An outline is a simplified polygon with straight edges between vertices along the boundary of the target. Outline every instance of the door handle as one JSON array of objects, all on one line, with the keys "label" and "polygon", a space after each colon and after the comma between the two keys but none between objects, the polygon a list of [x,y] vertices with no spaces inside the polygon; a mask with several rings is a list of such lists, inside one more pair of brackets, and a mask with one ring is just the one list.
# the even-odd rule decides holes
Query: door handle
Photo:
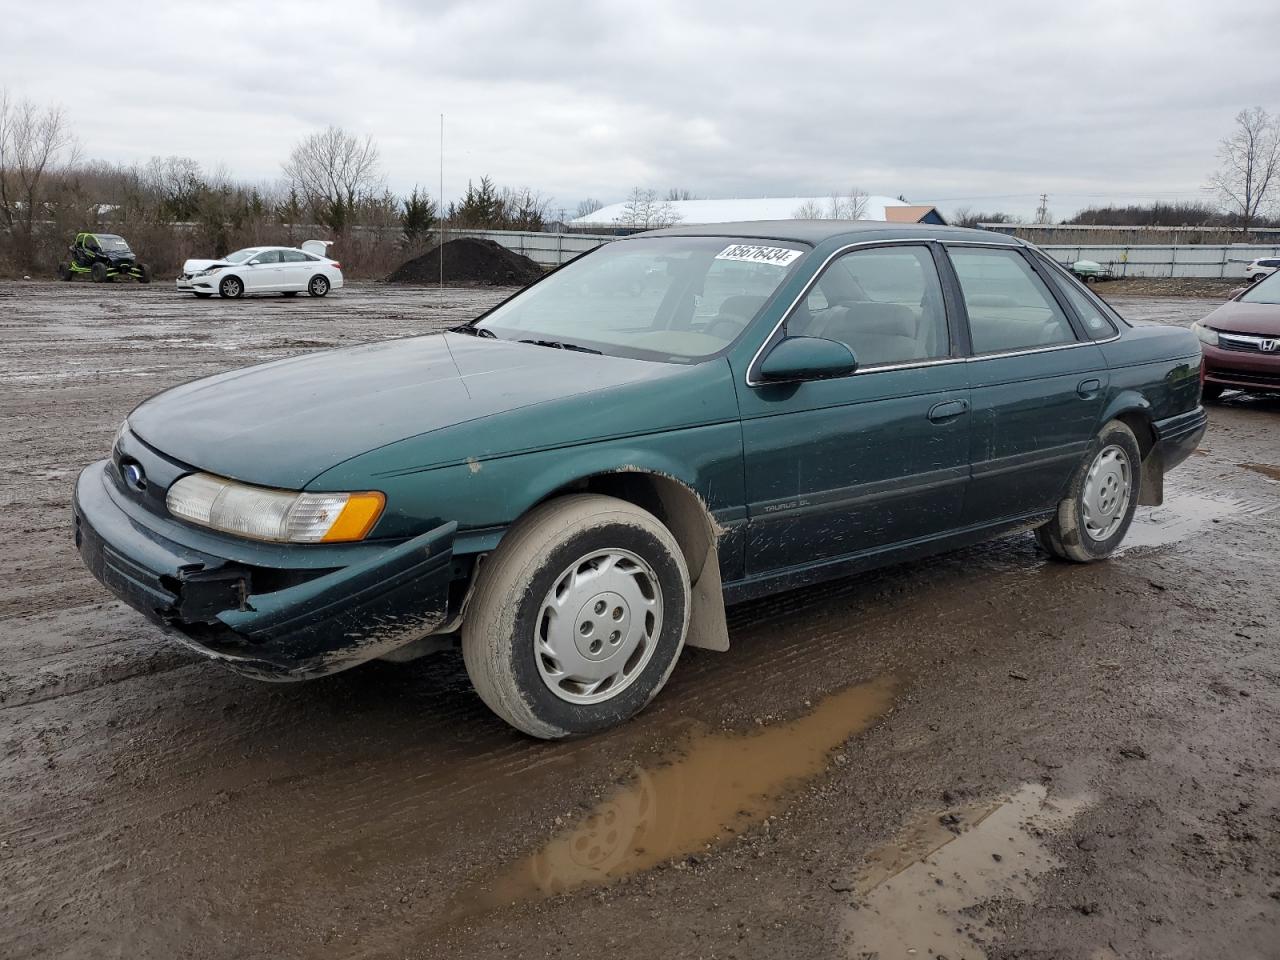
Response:
[{"label": "door handle", "polygon": [[929,420],[935,423],[946,422],[967,412],[969,407],[968,401],[963,399],[954,399],[936,403],[929,411],[928,416]]},{"label": "door handle", "polygon": [[1077,394],[1083,399],[1091,399],[1096,396],[1101,389],[1102,385],[1101,380],[1094,378],[1090,378],[1080,382],[1077,387]]}]

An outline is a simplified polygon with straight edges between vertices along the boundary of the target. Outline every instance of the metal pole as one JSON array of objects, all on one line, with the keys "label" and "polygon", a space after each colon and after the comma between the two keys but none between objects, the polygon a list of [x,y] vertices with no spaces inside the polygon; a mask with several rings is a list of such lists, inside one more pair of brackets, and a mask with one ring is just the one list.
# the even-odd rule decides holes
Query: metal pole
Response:
[{"label": "metal pole", "polygon": [[440,113],[440,141],[439,174],[438,214],[441,226],[440,235],[440,243],[438,251],[439,273],[439,296],[442,307],[444,294],[443,283],[444,268],[443,263],[443,247],[445,243],[444,211],[443,206],[444,152],[444,114]]}]

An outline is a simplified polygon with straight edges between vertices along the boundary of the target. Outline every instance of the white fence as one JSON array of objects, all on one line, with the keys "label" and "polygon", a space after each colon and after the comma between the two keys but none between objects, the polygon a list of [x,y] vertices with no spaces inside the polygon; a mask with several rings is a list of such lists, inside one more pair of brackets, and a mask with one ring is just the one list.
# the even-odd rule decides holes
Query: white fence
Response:
[{"label": "white fence", "polygon": [[1115,277],[1245,278],[1244,267],[1252,260],[1265,257],[1280,257],[1280,245],[1201,245],[1046,245],[1039,248],[1065,266],[1082,259],[1095,261],[1110,269]]},{"label": "white fence", "polygon": [[[1165,277],[1244,278],[1244,266],[1255,258],[1280,257],[1280,245],[1207,245],[1187,244],[1183,245],[1046,245],[1040,248],[1065,266],[1082,259],[1095,261],[1110,269],[1116,277]],[[451,231],[448,236],[474,236],[493,240],[532,259],[544,267],[555,267],[586,251],[617,238],[609,235],[498,231]]]}]

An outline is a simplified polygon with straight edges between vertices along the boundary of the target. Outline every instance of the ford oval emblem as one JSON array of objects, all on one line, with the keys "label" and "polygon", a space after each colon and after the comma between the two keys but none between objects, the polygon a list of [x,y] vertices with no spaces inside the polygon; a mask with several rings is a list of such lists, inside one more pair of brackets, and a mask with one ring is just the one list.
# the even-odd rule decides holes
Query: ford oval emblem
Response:
[{"label": "ford oval emblem", "polygon": [[131,487],[140,491],[145,489],[146,485],[145,476],[141,465],[136,462],[131,461],[122,464],[121,469],[122,476],[127,484]]}]

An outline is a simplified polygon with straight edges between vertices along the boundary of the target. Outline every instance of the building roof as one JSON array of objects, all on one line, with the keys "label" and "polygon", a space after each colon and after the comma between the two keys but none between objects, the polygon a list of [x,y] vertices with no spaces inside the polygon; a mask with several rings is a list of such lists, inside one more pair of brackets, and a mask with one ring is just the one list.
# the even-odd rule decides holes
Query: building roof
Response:
[{"label": "building roof", "polygon": [[687,224],[645,232],[638,237],[669,236],[719,236],[749,239],[767,239],[795,241],[814,245],[833,238],[848,238],[850,242],[901,239],[968,240],[991,244],[1021,245],[1021,241],[1007,235],[972,229],[928,224],[857,221],[783,219],[768,221],[752,221],[703,225]]},{"label": "building roof", "polygon": [[[809,205],[814,205],[825,211],[831,206],[832,197],[782,197],[703,200],[658,201],[678,217],[677,223],[692,225],[760,220],[781,220],[794,217],[797,211]],[[901,209],[921,212],[908,222],[916,222],[935,208],[910,204],[888,196],[866,196],[861,219],[877,221],[894,220],[901,223],[908,214],[896,214],[892,219],[885,211]],[[605,227],[612,228],[621,226],[628,205],[625,201],[608,205],[590,214],[571,220],[570,227],[577,228]]]},{"label": "building roof", "polygon": [[909,205],[905,204],[901,206],[890,206],[885,209],[885,220],[889,222],[908,223],[921,223],[932,213],[941,218],[941,215],[933,205]]}]

